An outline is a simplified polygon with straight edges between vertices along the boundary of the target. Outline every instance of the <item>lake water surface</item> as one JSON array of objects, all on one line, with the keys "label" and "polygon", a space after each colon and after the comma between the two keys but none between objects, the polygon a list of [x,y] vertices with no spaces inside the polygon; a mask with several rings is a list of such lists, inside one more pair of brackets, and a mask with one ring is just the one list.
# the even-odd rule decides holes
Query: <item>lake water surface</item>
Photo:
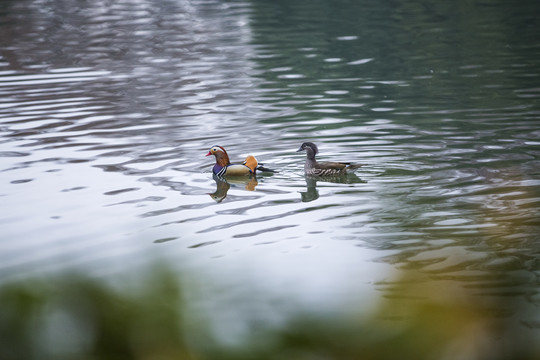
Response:
[{"label": "lake water surface", "polygon": [[[514,3],[472,1],[458,3],[314,1],[69,1],[26,0],[1,2],[0,9],[0,281],[6,282],[40,274],[76,271],[106,277],[119,273],[136,274],[157,259],[200,279],[202,292],[214,294],[197,305],[216,314],[216,332],[223,337],[250,332],[241,319],[261,318],[272,323],[288,315],[275,309],[302,309],[332,313],[360,299],[366,312],[398,281],[401,270],[417,271],[422,281],[441,287],[467,289],[480,299],[503,296],[521,309],[505,313],[516,329],[536,338],[540,335],[540,29],[540,3],[531,0]],[[203,156],[213,144],[225,147],[234,162],[251,153],[278,173],[225,182],[212,178],[213,158]],[[319,159],[363,163],[357,174],[338,179],[309,179],[302,174],[305,154],[295,152],[307,140],[319,144]]]}]

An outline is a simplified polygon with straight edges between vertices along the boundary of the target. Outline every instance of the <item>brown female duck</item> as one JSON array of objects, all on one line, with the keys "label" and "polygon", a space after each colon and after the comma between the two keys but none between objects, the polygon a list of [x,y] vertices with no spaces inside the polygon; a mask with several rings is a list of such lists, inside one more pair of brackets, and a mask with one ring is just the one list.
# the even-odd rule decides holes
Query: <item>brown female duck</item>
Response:
[{"label": "brown female duck", "polygon": [[304,168],[306,175],[321,176],[330,176],[343,175],[348,173],[348,171],[353,170],[361,166],[356,164],[340,162],[317,162],[315,157],[318,152],[318,148],[314,143],[310,142],[304,142],[296,152],[306,151],[307,156]]}]

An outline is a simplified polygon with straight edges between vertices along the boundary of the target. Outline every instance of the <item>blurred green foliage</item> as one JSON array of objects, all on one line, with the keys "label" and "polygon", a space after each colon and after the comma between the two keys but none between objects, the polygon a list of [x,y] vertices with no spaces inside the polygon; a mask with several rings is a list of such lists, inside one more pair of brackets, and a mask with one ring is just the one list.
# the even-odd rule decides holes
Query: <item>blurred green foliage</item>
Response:
[{"label": "blurred green foliage", "polygon": [[186,314],[189,310],[183,295],[189,288],[181,284],[176,275],[167,270],[157,270],[135,281],[105,281],[82,276],[61,276],[4,285],[0,288],[0,346],[2,359],[267,359],[445,359],[539,359],[540,353],[538,343],[515,329],[511,315],[519,311],[511,302],[496,300],[479,300],[458,287],[436,287],[433,282],[423,282],[415,275],[404,274],[386,290],[378,306],[367,317],[352,309],[344,309],[341,315],[298,313],[293,315],[283,327],[259,326],[253,334],[236,345],[224,344],[211,335],[212,320],[205,314],[190,314],[191,321],[186,321]]},{"label": "blurred green foliage", "polygon": [[136,289],[127,288],[123,285],[114,286],[95,279],[78,276],[66,276],[50,279],[44,279],[3,286],[0,292],[0,346],[3,359],[193,359],[183,341],[181,292],[177,279],[169,272],[159,271],[144,279]]}]

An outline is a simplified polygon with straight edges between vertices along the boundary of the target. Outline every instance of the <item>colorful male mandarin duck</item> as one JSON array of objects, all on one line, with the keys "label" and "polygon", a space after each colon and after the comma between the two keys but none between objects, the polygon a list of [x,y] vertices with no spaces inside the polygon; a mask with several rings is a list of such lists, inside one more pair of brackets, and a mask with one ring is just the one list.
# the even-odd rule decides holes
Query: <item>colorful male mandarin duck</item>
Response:
[{"label": "colorful male mandarin duck", "polygon": [[255,175],[257,170],[273,172],[274,171],[260,166],[260,165],[254,156],[250,155],[246,157],[245,161],[241,164],[231,164],[226,150],[222,147],[217,145],[212,147],[206,155],[207,156],[214,155],[216,159],[216,162],[213,168],[213,173],[219,176],[234,176]]},{"label": "colorful male mandarin duck", "polygon": [[322,176],[331,176],[342,175],[347,174],[349,170],[353,170],[363,165],[356,165],[351,163],[337,162],[316,162],[315,156],[318,152],[318,148],[314,143],[310,142],[304,142],[301,146],[296,152],[306,151],[307,155],[306,161],[304,166],[304,170],[306,175]]}]

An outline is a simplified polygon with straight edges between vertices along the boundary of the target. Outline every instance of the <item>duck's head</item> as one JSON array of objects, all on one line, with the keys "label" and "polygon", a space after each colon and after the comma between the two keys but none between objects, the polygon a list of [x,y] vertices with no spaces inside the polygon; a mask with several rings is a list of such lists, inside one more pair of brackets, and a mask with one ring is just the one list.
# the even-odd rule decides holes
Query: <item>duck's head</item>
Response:
[{"label": "duck's head", "polygon": [[210,149],[206,155],[206,156],[215,155],[220,152],[227,154],[224,148],[220,146],[216,145],[211,148]]},{"label": "duck's head", "polygon": [[227,153],[225,149],[220,146],[216,145],[211,148],[210,149],[206,155],[207,156],[209,156],[214,155],[216,158],[216,162],[222,166],[226,166],[230,164],[229,158]]},{"label": "duck's head", "polygon": [[316,145],[314,143],[310,142],[304,142],[296,152],[307,151],[308,155],[311,153],[313,156],[318,153],[318,149]]}]

